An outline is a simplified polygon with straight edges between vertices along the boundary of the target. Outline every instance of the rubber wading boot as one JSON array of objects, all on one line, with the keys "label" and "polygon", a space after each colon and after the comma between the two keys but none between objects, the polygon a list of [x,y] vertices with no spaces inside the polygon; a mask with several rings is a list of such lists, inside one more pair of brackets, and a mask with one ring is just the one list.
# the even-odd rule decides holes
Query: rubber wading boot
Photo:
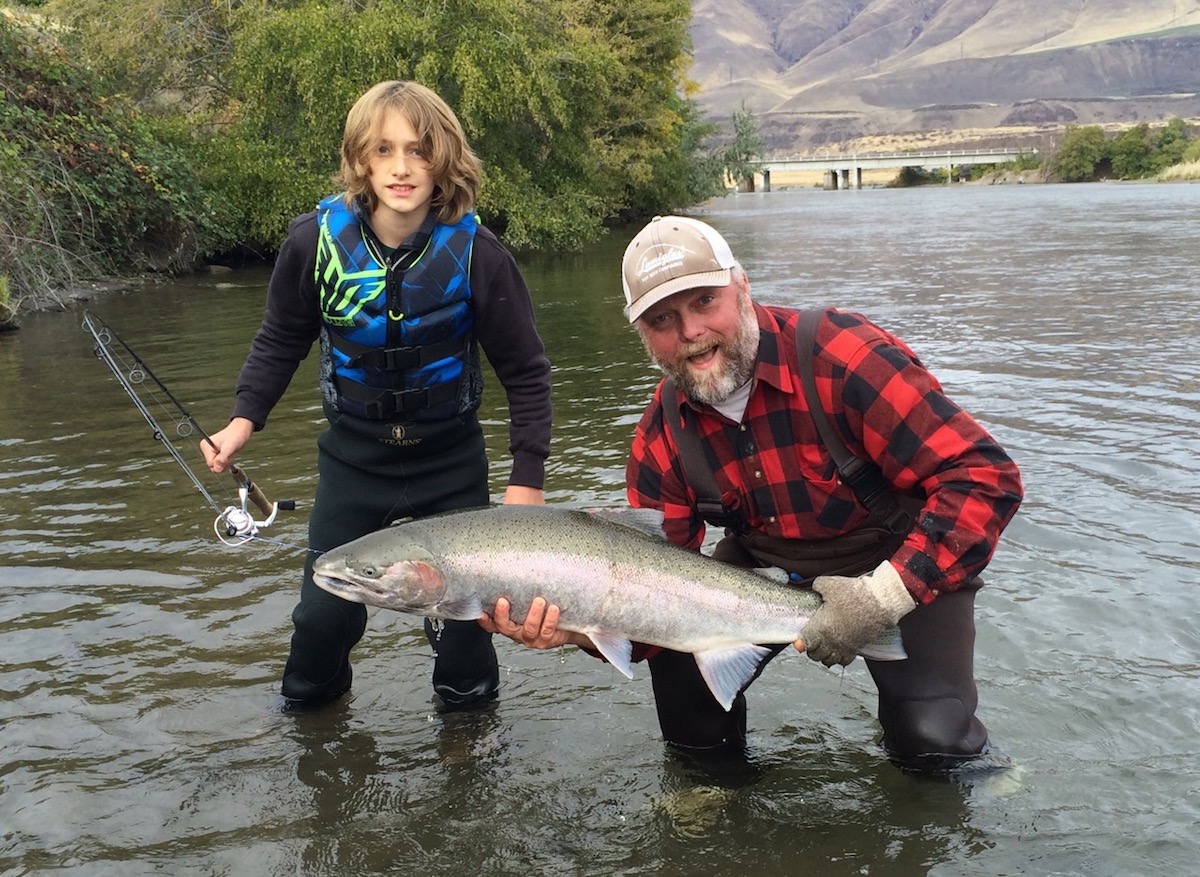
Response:
[{"label": "rubber wading boot", "polygon": [[281,692],[287,703],[285,708],[292,711],[318,708],[339,698],[350,689],[353,675],[351,665],[347,659],[332,679],[323,684],[314,684],[297,670],[285,671],[281,687]]},{"label": "rubber wading boot", "polygon": [[499,666],[491,635],[474,622],[448,621],[436,626],[427,619],[425,625],[426,635],[435,652],[435,661],[432,679],[434,691],[440,701],[437,712],[453,712],[479,709],[497,699],[499,690]]},{"label": "rubber wading boot", "polygon": [[899,767],[909,772],[935,774],[958,769],[981,759],[989,750],[988,732],[958,696],[881,704],[880,719],[885,728],[881,743],[889,759]]}]

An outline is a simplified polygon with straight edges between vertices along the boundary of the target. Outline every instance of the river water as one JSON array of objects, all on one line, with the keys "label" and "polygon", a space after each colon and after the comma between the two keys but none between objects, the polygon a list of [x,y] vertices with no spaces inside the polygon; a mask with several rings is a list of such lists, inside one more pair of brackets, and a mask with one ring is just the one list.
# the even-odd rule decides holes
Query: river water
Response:
[{"label": "river water", "polygon": [[[468,874],[1175,875],[1195,872],[1200,858],[1200,511],[1200,293],[1200,185],[1094,185],[742,193],[696,211],[726,233],[763,302],[857,309],[902,336],[1021,464],[1029,494],[994,559],[978,602],[980,714],[1015,766],[995,775],[942,783],[899,773],[877,750],[872,687],[861,661],[838,673],[785,653],[750,690],[751,764],[727,775],[699,771],[663,750],[644,667],[632,681],[580,653],[536,653],[499,641],[504,692],[497,708],[481,715],[436,715],[429,696],[430,653],[414,618],[378,611],[356,652],[354,693],[319,714],[282,714],[276,687],[290,632],[321,417],[310,360],[241,461],[270,496],[299,501],[252,544],[230,549],[213,537],[213,513],[94,354],[78,310],[32,314],[0,346],[0,875],[235,875]],[[627,441],[656,379],[633,332],[620,318],[619,257],[631,229],[582,255],[522,258],[555,369],[556,428],[547,499],[582,507],[621,505]],[[208,430],[225,422],[237,371],[262,309],[266,271],[245,270],[108,295],[86,304],[119,332]],[[494,381],[485,411],[497,498],[507,469],[503,411]],[[227,483],[210,482],[221,504],[233,498]]]}]

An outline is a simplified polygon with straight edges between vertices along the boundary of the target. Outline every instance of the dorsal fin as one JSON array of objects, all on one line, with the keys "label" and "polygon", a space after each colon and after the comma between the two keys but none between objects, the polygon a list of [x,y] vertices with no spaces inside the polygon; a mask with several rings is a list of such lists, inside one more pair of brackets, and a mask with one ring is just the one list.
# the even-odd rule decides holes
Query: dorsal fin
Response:
[{"label": "dorsal fin", "polygon": [[663,527],[664,516],[661,510],[641,508],[626,508],[607,508],[587,509],[586,513],[596,518],[613,523],[634,531],[660,539],[665,539],[665,533]]}]

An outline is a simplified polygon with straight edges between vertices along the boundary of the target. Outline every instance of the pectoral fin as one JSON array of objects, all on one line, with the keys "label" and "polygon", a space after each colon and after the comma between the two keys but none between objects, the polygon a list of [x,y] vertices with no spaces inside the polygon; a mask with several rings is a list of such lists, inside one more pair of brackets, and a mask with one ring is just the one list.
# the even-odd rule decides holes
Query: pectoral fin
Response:
[{"label": "pectoral fin", "polygon": [[483,606],[478,595],[473,594],[456,600],[441,602],[436,605],[436,617],[459,621],[477,621],[483,613]]},{"label": "pectoral fin", "polygon": [[602,632],[588,631],[587,634],[596,648],[611,664],[628,678],[634,678],[631,666],[632,644],[628,639]]},{"label": "pectoral fin", "polygon": [[746,645],[733,648],[695,653],[694,657],[702,676],[716,700],[728,711],[739,691],[750,682],[762,661],[772,653],[770,649],[756,645]]}]

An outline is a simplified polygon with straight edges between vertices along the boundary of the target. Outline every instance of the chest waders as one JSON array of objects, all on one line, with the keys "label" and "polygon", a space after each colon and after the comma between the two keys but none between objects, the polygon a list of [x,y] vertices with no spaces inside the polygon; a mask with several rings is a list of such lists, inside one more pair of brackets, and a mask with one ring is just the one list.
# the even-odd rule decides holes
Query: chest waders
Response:
[{"label": "chest waders", "polygon": [[[668,380],[663,390],[665,426],[678,448],[686,477],[698,497],[697,509],[707,522],[727,532],[713,550],[714,558],[742,567],[777,566],[798,577],[798,586],[809,587],[818,575],[857,576],[872,570],[902,545],[924,500],[894,493],[875,464],[854,456],[837,436],[819,399],[813,372],[816,328],[823,311],[801,311],[796,334],[800,377],[815,426],[840,475],[871,514],[867,527],[826,541],[781,539],[749,530],[744,514],[724,503],[692,420],[680,425],[677,416],[679,392]],[[882,744],[890,759],[903,767],[922,771],[943,770],[979,756],[987,746],[987,730],[975,716],[977,692],[973,674],[975,581],[909,613],[899,622],[908,659],[895,662],[866,662],[878,690],[878,716],[883,732]],[[727,713],[711,696],[691,655],[664,650],[649,659],[658,716],[665,741],[692,751],[740,752],[745,745],[747,707],[744,687]],[[786,645],[766,645],[772,652],[760,664],[756,677]]]},{"label": "chest waders", "polygon": [[[318,483],[309,525],[309,548],[299,601],[292,614],[294,629],[281,692],[295,705],[320,704],[345,693],[352,683],[350,652],[366,630],[367,607],[328,593],[314,584],[312,570],[316,555],[405,518],[485,505],[490,501],[484,438],[475,410],[479,397],[472,378],[474,345],[467,267],[474,230],[473,219],[453,227],[439,226],[382,276],[359,223],[349,221],[332,202],[328,211],[338,223],[336,237],[322,238],[326,258],[318,258],[318,288],[327,325],[334,316],[359,330],[330,331],[332,370],[324,410],[329,426],[318,438]],[[495,699],[499,686],[498,662],[490,634],[474,622],[447,622],[436,629],[427,619],[424,629],[435,654],[431,683],[444,711],[474,709]],[[353,296],[362,290],[376,295],[365,305]],[[387,291],[391,306],[387,308],[378,290]]]}]

